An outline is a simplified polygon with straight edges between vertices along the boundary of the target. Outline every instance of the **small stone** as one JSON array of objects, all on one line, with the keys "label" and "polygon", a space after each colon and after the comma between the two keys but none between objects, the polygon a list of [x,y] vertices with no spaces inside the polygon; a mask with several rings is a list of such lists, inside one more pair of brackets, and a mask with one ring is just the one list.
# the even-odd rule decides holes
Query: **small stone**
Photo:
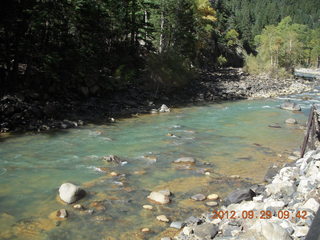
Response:
[{"label": "small stone", "polygon": [[230,178],[233,178],[236,179],[241,177],[238,175],[231,175]]},{"label": "small stone", "polygon": [[149,205],[143,205],[143,208],[148,210],[152,210],[153,208],[153,206]]},{"label": "small stone", "polygon": [[58,209],[56,216],[60,218],[67,218],[68,216],[68,211],[67,213],[66,209],[60,209],[59,211]]},{"label": "small stone", "polygon": [[148,228],[143,228],[142,227],[141,232],[150,232],[150,229]]},{"label": "small stone", "polygon": [[171,228],[175,228],[180,230],[184,225],[184,223],[183,222],[175,221],[176,222],[172,222],[170,225]]},{"label": "small stone", "polygon": [[169,237],[165,237],[161,238],[161,240],[171,240],[171,238]]},{"label": "small stone", "polygon": [[180,158],[174,161],[174,163],[180,163],[189,164],[193,164],[195,163],[195,159],[191,157],[184,157]]},{"label": "small stone", "polygon": [[218,205],[218,203],[214,201],[209,201],[211,202],[206,202],[205,205],[209,207],[214,207]]},{"label": "small stone", "polygon": [[149,196],[148,195],[148,199],[149,199],[157,203],[162,204],[166,204],[170,202],[170,201],[169,197],[162,193],[158,192],[151,192]]},{"label": "small stone", "polygon": [[202,201],[206,199],[206,196],[202,194],[197,194],[195,195],[194,195],[190,198],[193,200],[198,201]]},{"label": "small stone", "polygon": [[206,173],[204,174],[208,176],[212,174],[209,172],[204,172]]},{"label": "small stone", "polygon": [[287,119],[285,121],[286,124],[297,124],[297,121],[295,119],[291,118]]},{"label": "small stone", "polygon": [[80,204],[77,204],[73,205],[74,210],[75,209],[82,210],[85,208]]},{"label": "small stone", "polygon": [[110,175],[113,176],[118,176],[119,174],[115,172],[111,172]]},{"label": "small stone", "polygon": [[207,199],[210,200],[216,200],[220,197],[216,194],[211,194],[207,196]]},{"label": "small stone", "polygon": [[156,219],[162,222],[169,222],[169,219],[164,215],[160,215],[156,217]]}]

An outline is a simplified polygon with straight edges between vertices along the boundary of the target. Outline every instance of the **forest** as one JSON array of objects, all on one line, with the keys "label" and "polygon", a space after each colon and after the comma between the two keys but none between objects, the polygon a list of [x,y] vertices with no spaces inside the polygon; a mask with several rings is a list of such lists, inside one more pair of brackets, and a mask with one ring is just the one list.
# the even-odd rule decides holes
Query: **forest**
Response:
[{"label": "forest", "polygon": [[[320,44],[320,18],[319,1],[307,0],[301,1],[283,0],[279,1],[251,0],[238,1],[232,0],[125,0],[121,1],[109,0],[90,1],[84,0],[4,0],[0,9],[0,82],[1,86],[0,95],[28,89],[51,95],[62,95],[71,92],[79,96],[101,95],[110,91],[129,88],[133,86],[154,91],[156,89],[172,90],[185,86],[190,80],[195,81],[197,69],[214,69],[227,66],[240,67],[245,66],[250,73],[278,69],[289,73],[296,65],[319,66]],[[268,68],[260,68],[267,62]]]}]

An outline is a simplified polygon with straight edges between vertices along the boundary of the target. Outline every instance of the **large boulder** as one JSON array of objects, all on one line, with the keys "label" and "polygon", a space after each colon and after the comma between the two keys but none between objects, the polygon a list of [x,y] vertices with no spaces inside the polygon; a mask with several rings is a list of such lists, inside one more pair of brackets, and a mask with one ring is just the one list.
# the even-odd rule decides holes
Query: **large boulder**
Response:
[{"label": "large boulder", "polygon": [[227,198],[227,203],[240,203],[242,201],[252,200],[252,199],[256,194],[250,189],[239,189],[229,194]]},{"label": "large boulder", "polygon": [[264,221],[260,221],[262,220],[258,221],[251,227],[251,229],[256,231],[256,232],[261,234],[265,239],[272,240],[280,240],[278,239],[285,240],[290,240],[291,238],[286,230],[279,225],[275,223]]},{"label": "large boulder", "polygon": [[301,111],[301,107],[297,104],[292,102],[284,102],[284,103],[280,105],[280,108],[285,110],[296,111]]},{"label": "large boulder", "polygon": [[64,183],[60,186],[59,191],[59,195],[62,201],[63,200],[65,202],[69,204],[73,203],[82,198],[85,196],[85,191],[79,187],[71,183]]}]

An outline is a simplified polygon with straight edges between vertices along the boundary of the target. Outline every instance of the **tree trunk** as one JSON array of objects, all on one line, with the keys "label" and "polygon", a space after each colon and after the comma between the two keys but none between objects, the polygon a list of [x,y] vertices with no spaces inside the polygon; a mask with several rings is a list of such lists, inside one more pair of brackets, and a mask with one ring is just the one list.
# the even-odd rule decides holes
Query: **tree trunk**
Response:
[{"label": "tree trunk", "polygon": [[159,43],[159,52],[162,53],[163,49],[163,37],[164,21],[164,15],[162,10],[161,14],[161,18],[160,29],[161,30]]}]

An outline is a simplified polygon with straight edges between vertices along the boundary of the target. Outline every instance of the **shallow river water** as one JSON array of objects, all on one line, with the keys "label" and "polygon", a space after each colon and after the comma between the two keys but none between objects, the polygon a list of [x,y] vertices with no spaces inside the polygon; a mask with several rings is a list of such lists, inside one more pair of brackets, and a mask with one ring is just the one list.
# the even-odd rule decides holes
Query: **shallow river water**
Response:
[{"label": "shallow river water", "polygon": [[[273,100],[249,100],[212,104],[174,109],[171,113],[151,115],[142,115],[138,117],[122,120],[110,125],[90,125],[77,129],[64,130],[48,133],[5,136],[0,137],[0,239],[130,239],[160,239],[160,236],[173,236],[177,230],[170,229],[168,224],[156,221],[156,216],[164,214],[172,221],[182,220],[189,216],[198,214],[210,209],[201,202],[194,202],[188,198],[197,193],[218,193],[222,198],[235,188],[262,182],[268,167],[273,163],[286,163],[291,152],[299,150],[304,133],[299,126],[306,122],[309,109],[312,103],[317,103],[320,97],[317,91],[288,97],[302,105],[302,112],[296,113],[279,109],[279,105],[287,98],[280,98]],[[82,211],[73,209],[71,205],[64,205],[58,198],[58,187],[65,182],[71,182],[83,187],[88,193],[86,197],[78,202],[87,209]],[[171,204],[160,206],[148,202],[147,197],[151,190],[169,189],[174,193]],[[196,165],[189,167],[172,164],[175,159],[185,156],[196,157]],[[129,163],[120,166],[103,161],[102,156],[115,154]],[[66,208],[70,215],[67,220],[61,221],[55,217],[55,211]],[[300,124],[288,125],[283,122],[288,118],[295,118]],[[145,204],[154,205],[154,210],[146,210],[141,207]],[[148,233],[140,233],[145,226],[152,230]],[[110,172],[117,172],[121,176],[111,177]],[[282,128],[272,128],[268,125],[278,125]],[[239,178],[230,177],[237,174]],[[305,96],[312,97],[308,101]],[[168,136],[173,133],[176,137]]]}]

